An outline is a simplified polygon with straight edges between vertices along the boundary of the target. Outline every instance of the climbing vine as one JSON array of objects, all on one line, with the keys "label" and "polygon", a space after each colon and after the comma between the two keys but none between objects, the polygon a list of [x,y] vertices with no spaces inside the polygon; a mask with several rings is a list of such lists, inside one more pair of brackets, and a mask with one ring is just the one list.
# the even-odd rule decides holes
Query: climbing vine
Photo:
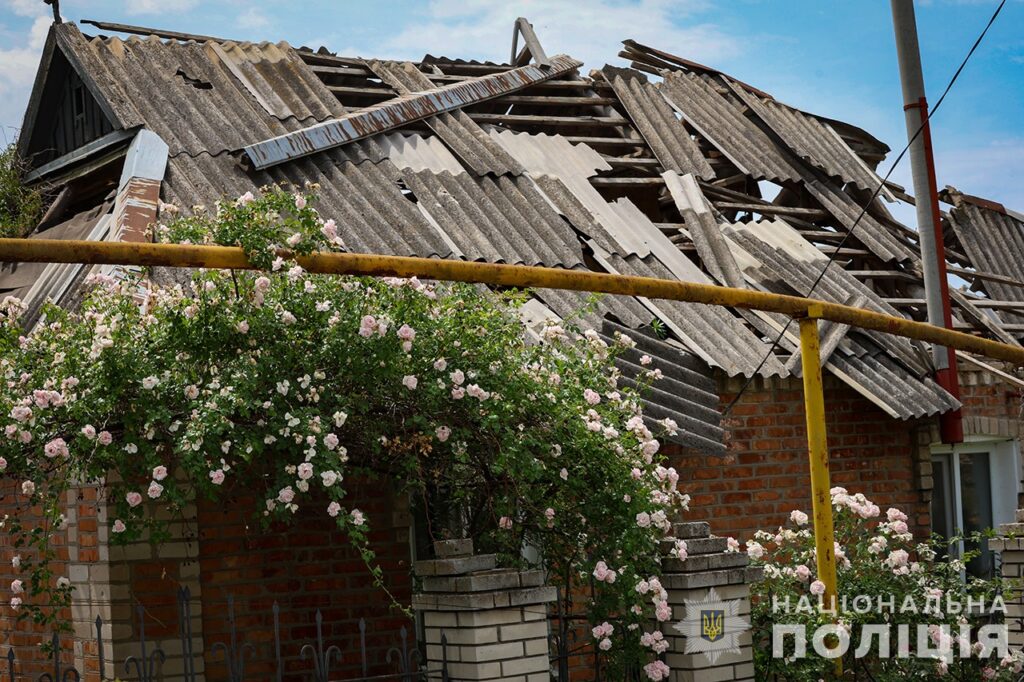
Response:
[{"label": "climbing vine", "polygon": [[[595,644],[614,665],[645,665],[652,680],[667,677],[665,664],[652,660],[662,644],[644,632],[672,615],[658,577],[660,548],[689,499],[675,490],[679,475],[663,465],[655,432],[676,427],[644,420],[637,391],[618,387],[614,358],[633,343],[625,335],[607,340],[568,321],[543,327],[540,341],[525,334],[519,312],[525,293],[489,293],[473,286],[390,279],[312,276],[287,257],[291,253],[343,248],[334,223],[315,212],[310,195],[272,188],[181,219],[166,205],[156,234],[165,241],[240,245],[264,272],[197,271],[186,285],[159,286],[148,280],[95,274],[80,310],[71,312],[50,306],[32,332],[21,329],[19,301],[4,300],[0,328],[1,415],[0,466],[22,510],[42,510],[41,523],[7,520],[23,579],[12,584],[11,607],[41,623],[55,623],[77,587],[54,574],[52,538],[61,528],[65,493],[84,482],[100,485],[108,508],[111,542],[166,539],[165,523],[197,499],[224,500],[232,489],[258,496],[253,514],[266,523],[292,520],[300,508],[311,507],[335,521],[386,590],[366,536],[373,521],[347,495],[351,479],[387,476],[461,522],[446,529],[456,536],[466,534],[512,563],[532,563],[596,585],[590,609]],[[645,355],[639,391],[661,374]],[[668,542],[677,557],[686,558],[685,541]],[[170,515],[143,512],[162,505]]]}]

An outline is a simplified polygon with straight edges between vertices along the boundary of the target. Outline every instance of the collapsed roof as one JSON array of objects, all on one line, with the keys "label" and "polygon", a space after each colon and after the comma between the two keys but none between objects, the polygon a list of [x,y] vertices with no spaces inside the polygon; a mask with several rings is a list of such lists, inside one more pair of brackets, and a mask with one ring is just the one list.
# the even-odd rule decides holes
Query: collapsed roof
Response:
[{"label": "collapsed roof", "polygon": [[[514,63],[500,64],[427,56],[418,63],[356,58],[279,43],[258,44],[89,21],[105,32],[141,34],[126,38],[84,35],[74,23],[52,26],[22,133],[19,149],[35,168],[30,177],[62,189],[37,236],[72,234],[92,239],[115,238],[102,228],[127,145],[139,128],[155,132],[168,147],[160,198],[186,211],[270,183],[319,184],[318,211],[334,219],[351,251],[525,264],[659,277],[805,295],[833,258],[812,296],[919,319],[926,317],[916,234],[890,216],[882,201],[910,200],[902,188],[882,181],[874,170],[889,148],[861,129],[795,109],[721,72],[629,40],[623,44],[630,68],[606,66],[583,77],[580,62],[562,54],[548,58],[532,33]],[[528,325],[583,312],[583,321],[605,335],[628,329],[667,376],[649,396],[648,413],[680,424],[679,443],[710,452],[723,449],[716,388],[709,367],[731,376],[785,376],[798,371],[797,342],[789,332],[772,348],[787,321],[777,315],[666,301],[608,295],[595,303],[578,292],[539,290],[523,315]],[[959,403],[931,380],[930,356],[922,344],[838,325],[825,325],[826,368],[895,418],[908,419],[954,410]],[[957,327],[1015,343],[1024,330],[1023,252],[1009,261],[983,257],[992,246],[966,226],[980,224],[970,208],[956,207],[950,219],[962,249],[950,248],[956,272],[987,294],[955,292]],[[65,297],[78,270],[48,266],[45,273],[20,267],[0,277],[0,288],[28,293],[39,299]],[[625,383],[640,371],[639,354],[621,359]]]}]

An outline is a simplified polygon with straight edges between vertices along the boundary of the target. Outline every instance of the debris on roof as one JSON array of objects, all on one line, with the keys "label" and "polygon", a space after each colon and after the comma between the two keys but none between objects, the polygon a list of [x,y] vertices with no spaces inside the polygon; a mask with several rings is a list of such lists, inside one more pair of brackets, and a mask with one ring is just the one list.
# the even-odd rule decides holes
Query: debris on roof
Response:
[{"label": "debris on roof", "polygon": [[[581,75],[580,62],[562,54],[550,57],[526,20],[518,20],[514,34],[527,42],[505,64],[428,56],[419,62],[396,62],[269,43],[250,43],[94,21],[99,30],[133,37],[84,36],[74,24],[54,25],[29,108],[21,153],[34,164],[34,178],[61,186],[77,199],[49,223],[84,224],[88,238],[107,238],[101,227],[111,180],[135,131],[143,127],[163,138],[170,150],[160,198],[186,211],[271,183],[318,186],[317,209],[333,219],[351,251],[539,265],[685,280],[808,295],[895,314],[926,319],[916,233],[893,218],[879,200],[864,206],[875,190],[886,201],[910,199],[900,187],[882,183],[874,170],[890,148],[857,126],[796,109],[721,71],[627,39],[624,64]],[[578,318],[603,335],[628,332],[668,377],[648,397],[648,415],[679,424],[678,442],[710,453],[723,449],[713,368],[725,375],[784,377],[799,370],[798,346],[792,333],[773,344],[787,320],[776,315],[676,302],[537,289],[530,310],[541,317]],[[952,191],[947,250],[951,273],[968,281],[975,292],[953,291],[957,328],[1004,340],[1024,339],[1024,216]],[[826,368],[895,418],[909,419],[956,409],[958,402],[931,380],[931,355],[919,344],[837,325],[825,326]],[[0,287],[59,299],[78,274],[50,269],[45,273],[12,271],[0,276]],[[60,94],[79,85],[90,98],[83,135],[56,149],[50,141],[68,116]],[[627,353],[620,367],[625,385],[638,375],[639,358]]]}]

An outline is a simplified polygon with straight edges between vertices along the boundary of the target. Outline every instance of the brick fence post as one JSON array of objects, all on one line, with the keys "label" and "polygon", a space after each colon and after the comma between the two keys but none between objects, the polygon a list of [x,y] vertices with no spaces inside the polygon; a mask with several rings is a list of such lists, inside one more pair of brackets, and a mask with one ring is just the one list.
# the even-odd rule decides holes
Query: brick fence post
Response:
[{"label": "brick fence post", "polygon": [[[557,599],[556,588],[544,585],[544,571],[520,571],[496,568],[496,555],[474,555],[472,539],[435,542],[437,560],[415,562],[415,575],[422,580],[422,591],[413,596],[412,607],[422,615],[427,649],[427,668],[432,674],[430,679],[440,679],[439,670],[445,657],[450,678],[454,681],[548,682],[550,678],[548,644],[548,605]],[[446,640],[446,647],[441,646],[442,634]]]},{"label": "brick fence post", "polygon": [[[1024,508],[1016,511],[1016,522],[999,525],[999,536],[988,540],[989,549],[999,554],[1001,562],[1001,576],[1011,580],[1019,580],[1024,578]],[[1005,616],[1011,650],[1024,649],[1024,594],[1013,591],[1005,600],[1007,610]]]},{"label": "brick fence post", "polygon": [[[748,566],[748,558],[744,553],[726,552],[727,538],[711,536],[709,523],[703,522],[674,523],[674,537],[686,541],[688,556],[684,562],[674,558],[663,558],[661,582],[668,595],[668,601],[673,610],[672,620],[662,624],[662,631],[669,644],[665,661],[671,669],[670,682],[713,682],[729,680],[755,680],[751,631],[747,630],[738,635],[739,653],[721,652],[714,661],[704,653],[685,653],[688,636],[674,626],[685,619],[700,618],[700,609],[686,604],[708,599],[712,588],[721,602],[736,602],[736,614],[749,624],[750,614],[750,583],[761,579],[761,568]],[[725,636],[729,636],[730,626],[725,622]],[[665,542],[666,551],[675,543]]]}]

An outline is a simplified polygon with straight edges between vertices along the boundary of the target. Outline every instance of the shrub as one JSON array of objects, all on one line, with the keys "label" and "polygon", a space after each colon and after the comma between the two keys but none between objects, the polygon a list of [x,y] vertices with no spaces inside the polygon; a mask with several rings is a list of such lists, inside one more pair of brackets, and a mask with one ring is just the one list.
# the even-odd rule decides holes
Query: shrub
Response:
[{"label": "shrub", "polygon": [[[814,653],[810,637],[820,625],[836,623],[849,634],[851,644],[843,660],[847,679],[895,682],[910,679],[930,679],[947,676],[956,680],[1018,679],[1023,656],[1019,653],[1001,660],[993,652],[962,659],[959,654],[960,638],[966,635],[970,646],[976,627],[1000,621],[999,603],[1010,584],[1002,579],[984,580],[964,575],[965,563],[977,554],[969,551],[956,560],[940,557],[963,538],[944,539],[936,537],[925,543],[916,543],[902,511],[891,507],[883,515],[879,507],[863,496],[838,487],[831,490],[835,529],[839,606],[837,616],[820,611],[818,596],[824,587],[815,574],[815,543],[806,512],[792,511],[789,524],[774,533],[760,531],[745,545],[749,557],[764,569],[764,580],[752,586],[752,611],[758,679],[797,681],[827,679],[834,662]],[[772,657],[772,627],[785,624],[806,626],[807,658],[793,658],[794,646],[787,646],[785,659]],[[874,624],[889,626],[891,653],[887,658],[875,638],[868,656],[856,657],[855,653],[867,626]],[[945,646],[951,649],[921,657],[916,654],[918,625],[926,627],[931,649]],[[899,627],[906,625],[911,656],[900,656],[897,650]],[[946,606],[983,602],[988,606],[983,614]]]},{"label": "shrub", "polygon": [[[241,245],[268,273],[199,271],[186,288],[99,276],[79,313],[47,308],[44,322],[26,337],[17,325],[18,302],[6,300],[0,338],[0,416],[6,437],[0,440],[0,469],[20,484],[19,504],[42,507],[50,529],[60,525],[62,494],[77,481],[97,481],[106,489],[113,542],[163,534],[162,522],[143,512],[145,499],[176,513],[197,497],[224,499],[232,485],[262,498],[254,514],[264,521],[291,520],[300,505],[317,505],[347,534],[384,590],[366,535],[372,521],[346,498],[347,477],[388,475],[424,497],[440,486],[448,492],[441,501],[468,524],[460,529],[510,562],[524,562],[522,547],[537,547],[541,567],[576,580],[594,580],[597,587],[589,614],[613,666],[641,665],[652,658],[640,639],[654,617],[666,621],[672,614],[657,580],[659,547],[688,498],[676,492],[677,473],[663,466],[658,442],[644,420],[636,391],[616,389],[615,355],[632,342],[623,336],[610,343],[567,324],[546,326],[543,344],[527,340],[519,314],[523,293],[492,294],[469,285],[428,284],[416,280],[312,276],[274,250],[284,244],[301,253],[340,246],[333,222],[321,220],[305,195],[272,189],[157,228],[162,238]],[[50,624],[75,587],[55,584],[48,531],[35,532],[16,523],[13,532],[27,579],[16,596],[22,616]],[[652,367],[640,388],[660,373]]]},{"label": "shrub", "polygon": [[44,195],[38,190],[26,187],[22,181],[26,167],[24,161],[18,156],[15,143],[10,143],[0,154],[0,237],[20,237],[25,235],[35,227],[42,215]]}]

